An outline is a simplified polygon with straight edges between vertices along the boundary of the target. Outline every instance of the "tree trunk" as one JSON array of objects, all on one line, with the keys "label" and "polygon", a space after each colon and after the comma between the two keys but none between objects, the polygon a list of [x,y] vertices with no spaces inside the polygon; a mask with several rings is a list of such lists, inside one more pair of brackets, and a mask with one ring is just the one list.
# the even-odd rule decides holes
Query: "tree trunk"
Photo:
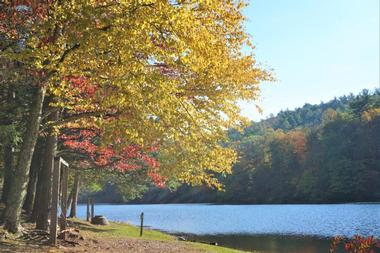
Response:
[{"label": "tree trunk", "polygon": [[35,199],[33,205],[33,210],[30,219],[31,222],[35,222],[37,219],[39,209],[41,200],[42,190],[42,182],[41,178],[42,176],[41,167],[40,169],[37,176],[36,190]]},{"label": "tree trunk", "polygon": [[6,139],[3,147],[4,170],[3,183],[3,185],[1,202],[6,204],[8,196],[9,194],[11,184],[12,185],[11,181],[13,177],[13,155],[11,142],[8,137],[8,141]]},{"label": "tree trunk", "polygon": [[70,213],[69,217],[74,218],[72,217],[76,217],[77,211],[77,203],[80,186],[80,175],[78,171],[77,170],[74,179],[73,190],[72,201],[71,206]]},{"label": "tree trunk", "polygon": [[[45,148],[43,165],[40,171],[39,181],[41,189],[39,199],[39,204],[37,207],[36,228],[43,230],[48,230],[48,220],[50,211],[51,201],[52,177],[52,172],[54,164],[54,158],[56,153],[57,147],[57,137],[54,133],[50,133],[50,134],[46,139],[46,148]],[[54,110],[48,117],[48,121],[56,121],[58,118],[58,112]]]},{"label": "tree trunk", "polygon": [[[42,140],[44,148],[43,153],[43,157],[41,157],[41,165],[37,175],[36,191],[33,205],[33,209],[32,213],[30,217],[30,222],[36,222],[40,209],[43,188],[44,177],[46,177],[42,170],[44,158],[45,158],[45,151],[47,143],[47,139],[45,136]],[[43,107],[43,111],[45,111],[48,109],[49,99],[45,99],[44,105]]]},{"label": "tree trunk", "polygon": [[[6,204],[13,176],[14,167],[13,150],[12,144],[14,136],[11,136],[11,134],[7,134],[4,139],[3,154],[3,164],[4,166],[3,185],[1,202]],[[14,120],[14,111],[12,107],[14,103],[14,92],[10,84],[6,90],[6,102],[9,107],[6,111],[6,116],[4,122],[6,125],[11,126]]]},{"label": "tree trunk", "polygon": [[[37,176],[36,188],[34,201],[33,205],[33,209],[30,218],[29,222],[36,222],[39,211],[40,210],[42,193],[42,187],[45,175],[42,172],[43,161],[44,156],[42,157],[41,158],[41,165],[38,171]],[[44,149],[42,155],[44,155],[46,146],[46,138],[44,138],[43,141],[44,145]]]},{"label": "tree trunk", "polygon": [[35,196],[38,171],[39,171],[42,164],[41,159],[42,161],[42,140],[38,140],[37,143],[32,159],[29,175],[29,181],[28,185],[27,192],[24,203],[23,208],[29,216],[32,212]]},{"label": "tree trunk", "polygon": [[74,188],[74,184],[71,188],[69,195],[67,199],[67,203],[66,204],[67,210],[69,210],[71,206],[73,196]]},{"label": "tree trunk", "polygon": [[4,227],[10,232],[19,232],[20,226],[20,220],[22,204],[26,193],[26,189],[29,177],[29,170],[35,145],[37,140],[41,118],[41,113],[46,90],[46,86],[37,87],[37,92],[33,95],[33,101],[28,121],[27,128],[24,134],[21,150],[18,157],[17,166],[15,167],[13,180],[10,188],[4,214]]}]

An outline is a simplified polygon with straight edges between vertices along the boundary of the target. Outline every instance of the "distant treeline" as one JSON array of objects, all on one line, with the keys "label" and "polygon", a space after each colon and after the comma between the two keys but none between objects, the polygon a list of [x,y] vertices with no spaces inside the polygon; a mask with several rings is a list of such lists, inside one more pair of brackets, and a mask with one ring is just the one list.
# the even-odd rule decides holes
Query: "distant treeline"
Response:
[{"label": "distant treeline", "polygon": [[[271,117],[258,123],[253,123],[242,132],[230,130],[230,144],[237,149],[240,157],[239,162],[234,165],[232,175],[221,179],[225,187],[225,192],[220,192],[204,187],[194,187],[183,185],[173,192],[166,189],[151,188],[140,200],[134,201],[141,203],[182,203],[201,202],[224,203],[328,203],[380,201],[380,88],[372,92],[364,90],[358,95],[343,96],[326,103],[315,105],[306,104],[300,109],[282,111],[276,116]],[[105,192],[100,192],[98,197],[106,195],[111,196]]]}]

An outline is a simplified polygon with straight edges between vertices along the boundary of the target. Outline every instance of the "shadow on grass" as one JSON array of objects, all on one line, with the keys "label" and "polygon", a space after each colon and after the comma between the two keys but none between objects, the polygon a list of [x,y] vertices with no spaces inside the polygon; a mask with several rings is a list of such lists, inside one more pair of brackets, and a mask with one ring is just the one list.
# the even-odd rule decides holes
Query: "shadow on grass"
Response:
[{"label": "shadow on grass", "polygon": [[103,226],[102,227],[98,227],[95,225],[90,224],[86,222],[77,220],[78,219],[73,219],[75,220],[70,220],[68,221],[72,222],[73,227],[75,227],[79,229],[81,231],[89,231],[95,233],[111,233],[115,231],[117,231],[117,229],[113,228],[107,228]]}]

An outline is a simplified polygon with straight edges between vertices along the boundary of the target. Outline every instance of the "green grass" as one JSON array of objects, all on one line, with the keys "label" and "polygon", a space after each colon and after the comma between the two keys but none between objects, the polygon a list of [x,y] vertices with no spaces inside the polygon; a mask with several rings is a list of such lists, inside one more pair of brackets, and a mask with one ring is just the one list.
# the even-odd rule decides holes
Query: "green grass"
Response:
[{"label": "green grass", "polygon": [[[106,226],[96,226],[86,222],[76,219],[71,219],[79,228],[83,232],[95,233],[98,237],[123,237],[140,238],[140,230],[138,227],[124,223],[110,222],[110,225]],[[207,253],[243,253],[244,251],[237,250],[211,245],[201,243],[187,242],[179,242],[181,243],[185,243],[191,247],[202,250]],[[143,239],[165,241],[177,241],[176,237],[170,235],[156,230],[144,229]]]},{"label": "green grass", "polygon": [[[81,231],[94,232],[97,236],[104,237],[125,237],[140,238],[140,231],[138,227],[124,223],[110,222],[110,225],[104,226],[98,226],[82,221],[78,219],[70,219],[77,225],[78,225]],[[158,231],[152,230],[144,229],[143,236],[144,239],[160,240],[165,241],[175,240],[175,237]]]}]

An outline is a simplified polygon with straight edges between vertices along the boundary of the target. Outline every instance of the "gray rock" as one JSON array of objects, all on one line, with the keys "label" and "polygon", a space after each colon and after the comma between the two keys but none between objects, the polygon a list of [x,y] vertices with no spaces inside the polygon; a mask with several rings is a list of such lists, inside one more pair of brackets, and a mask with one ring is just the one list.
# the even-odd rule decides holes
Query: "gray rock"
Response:
[{"label": "gray rock", "polygon": [[101,215],[96,215],[98,216],[94,216],[94,217],[91,221],[92,224],[97,225],[109,225],[109,222],[105,216]]}]

